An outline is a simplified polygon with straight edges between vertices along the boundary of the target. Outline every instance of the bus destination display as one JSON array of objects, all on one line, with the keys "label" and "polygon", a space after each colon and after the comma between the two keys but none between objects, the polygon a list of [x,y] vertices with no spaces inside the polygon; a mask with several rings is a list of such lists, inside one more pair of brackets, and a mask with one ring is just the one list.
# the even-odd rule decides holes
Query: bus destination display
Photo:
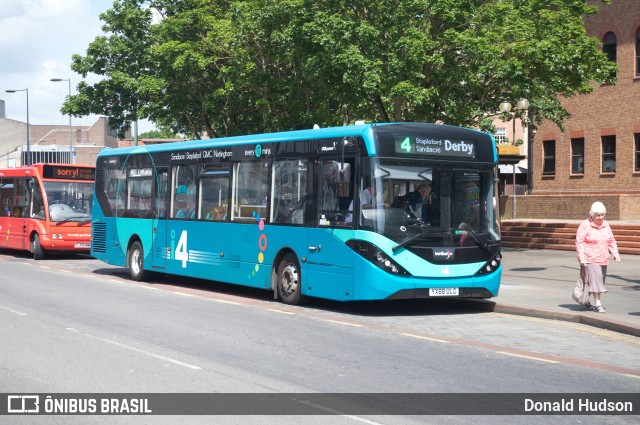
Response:
[{"label": "bus destination display", "polygon": [[476,151],[474,141],[466,141],[458,139],[445,139],[430,137],[408,136],[403,138],[395,139],[395,152],[398,154],[421,156],[463,157],[469,159],[475,159]]},{"label": "bus destination display", "polygon": [[58,165],[43,165],[43,178],[54,179],[68,179],[89,181],[93,181],[95,178],[95,168]]}]

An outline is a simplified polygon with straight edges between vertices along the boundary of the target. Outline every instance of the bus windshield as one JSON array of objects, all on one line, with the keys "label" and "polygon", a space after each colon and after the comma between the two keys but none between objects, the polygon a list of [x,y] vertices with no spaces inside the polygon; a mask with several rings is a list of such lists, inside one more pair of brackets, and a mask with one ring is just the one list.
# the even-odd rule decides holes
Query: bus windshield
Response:
[{"label": "bus windshield", "polygon": [[487,243],[500,240],[494,201],[493,168],[486,166],[480,167],[468,164],[455,165],[421,160],[390,158],[363,158],[361,165],[362,175],[360,201],[360,228],[369,229],[385,235],[396,243],[406,245],[417,244],[434,247],[471,245],[485,247]]},{"label": "bus windshield", "polygon": [[50,220],[54,222],[80,221],[87,222],[91,220],[91,200],[93,195],[94,183],[74,182],[52,182],[46,181],[44,185],[49,212]]}]

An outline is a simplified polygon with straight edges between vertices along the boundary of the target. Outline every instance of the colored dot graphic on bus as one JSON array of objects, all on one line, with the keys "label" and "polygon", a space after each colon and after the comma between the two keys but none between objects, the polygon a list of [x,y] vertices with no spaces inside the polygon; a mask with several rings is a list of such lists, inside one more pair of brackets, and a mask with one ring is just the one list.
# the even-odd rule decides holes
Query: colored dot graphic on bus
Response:
[{"label": "colored dot graphic on bus", "polygon": [[[257,257],[258,261],[251,272],[248,276],[250,280],[259,270],[260,266],[264,261],[264,255],[262,251],[265,251],[267,246],[267,237],[265,233],[261,233],[258,239],[258,246],[260,250]],[[256,219],[258,223],[258,227],[261,232],[264,232],[265,224],[263,220],[258,212],[255,211],[251,213]]]}]

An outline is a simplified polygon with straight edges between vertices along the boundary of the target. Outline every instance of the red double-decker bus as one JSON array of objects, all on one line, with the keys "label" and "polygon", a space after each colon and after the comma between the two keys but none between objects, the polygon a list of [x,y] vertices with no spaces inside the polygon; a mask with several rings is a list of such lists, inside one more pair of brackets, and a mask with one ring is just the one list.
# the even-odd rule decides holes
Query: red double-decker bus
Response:
[{"label": "red double-decker bus", "polygon": [[68,252],[89,253],[91,241],[91,201],[94,189],[95,167],[89,166],[62,164],[33,164],[35,165],[12,168],[0,168],[0,248],[27,250],[31,252],[36,260],[43,259],[47,252]]}]

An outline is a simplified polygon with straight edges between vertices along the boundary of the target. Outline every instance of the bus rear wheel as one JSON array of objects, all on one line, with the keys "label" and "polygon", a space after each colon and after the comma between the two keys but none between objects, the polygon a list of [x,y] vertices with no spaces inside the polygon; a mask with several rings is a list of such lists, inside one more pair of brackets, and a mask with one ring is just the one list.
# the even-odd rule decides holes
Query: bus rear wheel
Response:
[{"label": "bus rear wheel", "polygon": [[144,270],[144,253],[142,249],[142,245],[138,241],[134,241],[129,249],[127,259],[128,257],[128,267],[131,279],[135,281],[142,281],[146,279],[148,275],[148,272]]},{"label": "bus rear wheel", "polygon": [[35,260],[42,260],[44,257],[44,250],[41,245],[39,238],[39,237],[38,233],[34,234],[31,243],[31,251],[33,254]]},{"label": "bus rear wheel", "polygon": [[296,256],[290,253],[285,255],[278,266],[276,290],[278,291],[278,296],[285,304],[298,305],[302,303],[304,299],[301,292],[302,287],[301,280],[301,270]]}]

